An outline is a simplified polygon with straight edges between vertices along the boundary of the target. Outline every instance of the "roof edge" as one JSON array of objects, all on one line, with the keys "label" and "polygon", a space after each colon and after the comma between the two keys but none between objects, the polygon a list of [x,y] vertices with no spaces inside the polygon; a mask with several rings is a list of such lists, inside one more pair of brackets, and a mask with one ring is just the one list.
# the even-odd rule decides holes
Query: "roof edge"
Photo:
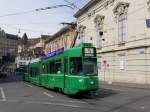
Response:
[{"label": "roof edge", "polygon": [[74,17],[77,18],[83,14],[83,13],[87,12],[90,8],[94,6],[101,1],[103,0],[90,0],[88,3],[79,10],[74,14]]},{"label": "roof edge", "polygon": [[69,28],[74,29],[75,29],[75,25],[70,25],[66,26],[62,28],[52,36],[50,37],[52,38],[47,38],[49,39],[45,40],[45,43],[47,43],[52,40],[56,38],[57,37],[58,37],[65,32],[69,30],[71,29]]}]

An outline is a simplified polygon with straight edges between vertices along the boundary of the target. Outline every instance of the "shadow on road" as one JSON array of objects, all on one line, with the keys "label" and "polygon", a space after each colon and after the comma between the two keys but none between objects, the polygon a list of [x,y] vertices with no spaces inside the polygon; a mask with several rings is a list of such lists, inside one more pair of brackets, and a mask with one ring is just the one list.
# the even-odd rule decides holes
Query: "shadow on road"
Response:
[{"label": "shadow on road", "polygon": [[110,89],[99,88],[101,89],[99,91],[95,93],[96,92],[92,93],[86,93],[78,94],[74,96],[70,96],[71,98],[80,99],[96,99],[97,100],[108,97],[118,94],[120,94],[118,92]]}]

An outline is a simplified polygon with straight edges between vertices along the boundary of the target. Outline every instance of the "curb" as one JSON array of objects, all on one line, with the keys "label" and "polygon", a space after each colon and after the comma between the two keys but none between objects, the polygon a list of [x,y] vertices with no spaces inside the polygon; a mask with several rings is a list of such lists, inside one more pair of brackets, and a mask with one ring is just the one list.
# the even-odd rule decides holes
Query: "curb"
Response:
[{"label": "curb", "polygon": [[109,83],[111,82],[107,82],[101,81],[100,83],[100,87],[104,85],[105,87],[105,85],[109,86],[113,86],[124,87],[132,88],[143,89],[150,89],[150,84],[141,84],[131,83],[127,83],[113,82]]}]

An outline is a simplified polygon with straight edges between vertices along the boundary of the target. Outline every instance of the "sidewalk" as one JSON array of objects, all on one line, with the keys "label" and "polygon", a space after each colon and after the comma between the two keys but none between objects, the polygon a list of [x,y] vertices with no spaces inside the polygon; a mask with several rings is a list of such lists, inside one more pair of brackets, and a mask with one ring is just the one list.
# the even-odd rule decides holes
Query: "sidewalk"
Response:
[{"label": "sidewalk", "polygon": [[116,86],[125,87],[132,88],[145,89],[150,89],[150,84],[142,84],[128,83],[124,83],[116,82],[112,82],[110,85],[108,82],[100,81],[100,84],[101,86],[106,85]]}]

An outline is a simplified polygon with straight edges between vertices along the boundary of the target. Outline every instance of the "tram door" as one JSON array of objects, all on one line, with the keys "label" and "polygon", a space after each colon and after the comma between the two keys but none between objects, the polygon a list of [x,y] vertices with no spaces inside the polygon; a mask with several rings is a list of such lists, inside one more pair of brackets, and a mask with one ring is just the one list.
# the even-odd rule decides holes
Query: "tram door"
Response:
[{"label": "tram door", "polygon": [[64,89],[66,86],[65,87],[66,82],[65,75],[69,74],[68,73],[68,57],[65,57],[64,60]]}]

